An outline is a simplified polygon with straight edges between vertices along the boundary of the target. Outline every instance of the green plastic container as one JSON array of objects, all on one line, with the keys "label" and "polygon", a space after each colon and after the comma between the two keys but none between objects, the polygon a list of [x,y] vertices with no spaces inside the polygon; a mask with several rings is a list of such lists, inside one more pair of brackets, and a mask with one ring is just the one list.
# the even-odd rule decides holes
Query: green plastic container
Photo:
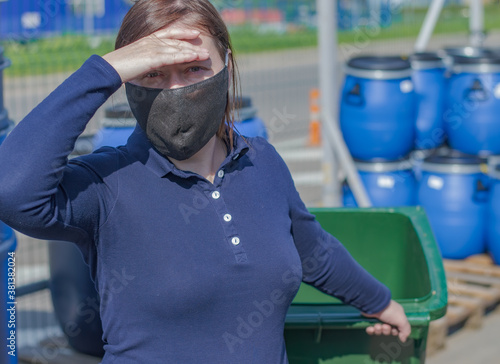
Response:
[{"label": "green plastic container", "polygon": [[361,316],[358,310],[308,285],[303,283],[286,316],[285,337],[290,364],[351,364],[396,363],[405,364],[424,363],[429,322],[445,315],[447,303],[447,291],[445,274],[440,253],[425,213],[420,207],[403,207],[392,209],[343,209],[323,208],[310,210],[325,229],[340,240],[358,262],[374,276],[391,289],[393,298],[403,306],[412,326],[411,338],[402,344],[396,337],[370,336],[365,333],[365,328],[377,321]]}]

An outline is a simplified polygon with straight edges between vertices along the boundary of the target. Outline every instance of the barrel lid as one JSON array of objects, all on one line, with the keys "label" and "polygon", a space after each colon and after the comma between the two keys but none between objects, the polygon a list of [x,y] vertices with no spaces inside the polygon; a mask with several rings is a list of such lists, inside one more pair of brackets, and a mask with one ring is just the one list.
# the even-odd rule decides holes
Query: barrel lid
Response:
[{"label": "barrel lid", "polygon": [[400,171],[412,169],[412,164],[409,158],[405,158],[394,161],[383,161],[377,160],[367,161],[355,160],[356,167],[359,171],[368,172],[377,172],[379,173]]},{"label": "barrel lid", "polygon": [[439,61],[443,59],[436,53],[438,52],[418,52],[410,55],[410,62],[417,61]]},{"label": "barrel lid", "polygon": [[450,173],[467,174],[478,173],[482,171],[481,166],[486,163],[486,159],[473,155],[465,154],[455,150],[451,150],[445,154],[436,154],[425,158],[422,164],[421,169],[425,171],[441,173]]},{"label": "barrel lid", "polygon": [[411,67],[415,70],[431,69],[438,68],[443,68],[445,67],[443,59],[435,52],[421,52],[415,53],[410,55]]},{"label": "barrel lid", "polygon": [[452,71],[457,74],[466,72],[471,73],[500,73],[500,55],[492,55],[494,54],[477,57],[455,56],[454,55],[452,65],[453,63]]},{"label": "barrel lid", "polygon": [[346,64],[345,72],[349,75],[372,79],[393,79],[409,77],[411,74],[411,66],[409,60],[399,56],[361,56],[350,59]]},{"label": "barrel lid", "polygon": [[476,65],[481,64],[490,64],[499,65],[500,63],[500,55],[492,54],[490,55],[485,55],[477,57],[471,57],[460,55],[454,56],[453,58],[454,64]]},{"label": "barrel lid", "polygon": [[403,58],[399,56],[361,56],[350,59],[347,64],[349,68],[368,70],[395,71],[405,70],[410,68],[410,64],[408,60]]},{"label": "barrel lid", "polygon": [[484,47],[460,46],[458,47],[446,47],[439,51],[441,53],[445,56],[456,57],[454,56],[473,57],[481,57],[497,53],[493,49]]}]

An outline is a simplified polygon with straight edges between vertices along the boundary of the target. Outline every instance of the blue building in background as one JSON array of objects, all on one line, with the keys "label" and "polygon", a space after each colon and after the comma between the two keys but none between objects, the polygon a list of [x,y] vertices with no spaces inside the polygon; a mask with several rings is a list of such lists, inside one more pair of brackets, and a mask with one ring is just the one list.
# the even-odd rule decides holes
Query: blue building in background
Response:
[{"label": "blue building in background", "polygon": [[43,37],[60,34],[75,33],[92,34],[109,33],[117,30],[125,14],[130,8],[133,3],[129,0],[0,0],[0,39],[10,39],[19,40]]}]

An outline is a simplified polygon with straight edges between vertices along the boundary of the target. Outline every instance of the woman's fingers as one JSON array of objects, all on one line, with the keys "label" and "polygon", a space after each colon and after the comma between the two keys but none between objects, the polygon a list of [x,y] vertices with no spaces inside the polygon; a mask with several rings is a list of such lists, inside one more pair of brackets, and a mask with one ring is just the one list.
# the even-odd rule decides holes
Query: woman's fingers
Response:
[{"label": "woman's fingers", "polygon": [[[386,324],[382,324],[378,323],[374,325],[367,327],[366,330],[367,334],[381,336],[379,335],[392,336],[400,336],[400,339],[405,339],[401,341],[405,341],[408,335],[407,333],[400,333],[400,331],[396,328]],[[402,336],[399,334],[403,334]]]},{"label": "woman's fingers", "polygon": [[[391,335],[393,328],[390,325],[378,323],[372,326],[371,326],[366,329],[366,332],[371,335],[387,335],[385,336]],[[393,329],[395,330],[397,331],[397,329]]]},{"label": "woman's fingers", "polygon": [[[105,55],[103,57],[119,74],[123,82],[127,82],[137,78],[153,70],[166,66],[190,62],[197,60],[205,60],[209,58],[209,54],[208,50],[187,40],[192,41],[198,37],[200,33],[181,29],[164,29]],[[172,39],[172,36],[184,38],[182,39]]]},{"label": "woman's fingers", "polygon": [[382,334],[387,336],[391,334],[392,328],[390,325],[386,324],[382,324],[381,331]]},{"label": "woman's fingers", "polygon": [[150,35],[162,39],[164,38],[169,39],[180,39],[178,40],[187,39],[195,39],[202,33],[198,30],[194,29],[189,29],[178,27],[169,27],[156,31]]}]

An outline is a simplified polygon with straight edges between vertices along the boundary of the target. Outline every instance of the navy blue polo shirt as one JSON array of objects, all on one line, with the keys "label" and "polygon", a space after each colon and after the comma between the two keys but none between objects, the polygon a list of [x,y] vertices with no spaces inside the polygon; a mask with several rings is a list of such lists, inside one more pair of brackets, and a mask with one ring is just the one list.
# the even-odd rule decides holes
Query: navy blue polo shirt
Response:
[{"label": "navy blue polo shirt", "polygon": [[36,238],[67,240],[78,246],[89,266],[102,300],[101,309],[106,355],[101,363],[256,363],[287,364],[283,332],[286,312],[302,280],[353,305],[366,313],[379,312],[389,304],[390,292],[354,261],[339,241],[322,229],[300,199],[286,165],[272,146],[263,139],[236,137],[234,146],[218,170],[213,184],[195,173],[180,170],[154,150],[139,126],[124,146],[116,148],[105,147],[91,154],[67,161],[67,157],[93,114],[121,85],[120,78],[114,69],[98,55],[92,57],[30,113],[13,131],[0,148],[0,218],[17,230]]}]

